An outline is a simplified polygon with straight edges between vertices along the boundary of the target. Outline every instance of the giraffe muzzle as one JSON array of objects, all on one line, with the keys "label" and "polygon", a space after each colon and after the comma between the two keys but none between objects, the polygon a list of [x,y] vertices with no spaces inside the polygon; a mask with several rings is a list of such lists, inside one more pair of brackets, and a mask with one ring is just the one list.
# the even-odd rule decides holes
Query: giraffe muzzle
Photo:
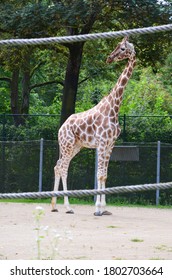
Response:
[{"label": "giraffe muzzle", "polygon": [[106,61],[107,64],[108,62],[108,64],[113,62],[113,57],[109,56],[108,57]]}]

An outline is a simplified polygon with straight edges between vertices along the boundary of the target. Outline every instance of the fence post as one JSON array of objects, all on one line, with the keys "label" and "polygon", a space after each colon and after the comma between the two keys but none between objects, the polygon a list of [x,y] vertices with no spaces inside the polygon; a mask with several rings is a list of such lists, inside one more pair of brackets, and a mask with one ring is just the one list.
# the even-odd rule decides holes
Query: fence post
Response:
[{"label": "fence post", "polygon": [[[160,157],[161,147],[161,143],[159,140],[157,143],[157,174],[156,183],[160,183]],[[159,189],[156,189],[156,204],[158,207],[159,203]]]},{"label": "fence post", "polygon": [[126,142],[126,114],[124,114],[123,125],[123,142]]},{"label": "fence post", "polygon": [[2,135],[2,141],[6,141],[6,115],[7,114],[3,113],[3,122]]},{"label": "fence post", "polygon": [[44,140],[42,137],[40,140],[40,153],[39,168],[39,192],[43,191],[42,190],[42,180],[43,166],[43,148]]}]

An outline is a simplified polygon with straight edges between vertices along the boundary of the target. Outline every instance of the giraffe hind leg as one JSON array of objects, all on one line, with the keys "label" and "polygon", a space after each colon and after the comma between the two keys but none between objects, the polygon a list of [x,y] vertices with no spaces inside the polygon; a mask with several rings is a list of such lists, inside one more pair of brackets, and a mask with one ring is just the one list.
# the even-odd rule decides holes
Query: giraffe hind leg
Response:
[{"label": "giraffe hind leg", "polygon": [[[63,157],[58,160],[56,166],[54,167],[55,179],[54,187],[54,191],[58,191],[59,188],[60,178],[62,179],[63,190],[66,191],[67,191],[67,177],[68,169],[71,158],[63,156]],[[71,208],[69,202],[68,196],[64,196],[64,204],[66,208],[66,213],[71,214],[75,213],[74,212]],[[56,203],[57,199],[56,197],[52,197],[52,202],[51,200],[52,208],[52,212],[58,212],[57,208],[56,207]]]},{"label": "giraffe hind leg", "polygon": [[[57,162],[56,166],[54,168],[55,179],[54,186],[54,191],[58,191],[60,182],[61,175],[60,174],[60,165],[61,161],[60,158]],[[50,211],[54,212],[58,212],[57,208],[56,207],[56,202],[57,198],[56,197],[52,197],[51,203],[52,207],[52,210]]]},{"label": "giraffe hind leg", "polygon": [[[56,165],[54,169],[55,173],[55,178],[54,191],[57,191],[59,187],[60,178],[62,179],[63,189],[65,191],[67,191],[67,182],[68,170],[71,159],[80,151],[81,147],[81,146],[76,143],[75,144],[75,139],[73,135],[71,133],[70,135],[70,139],[61,145],[60,146],[60,159],[58,160]],[[71,208],[69,202],[68,196],[64,196],[64,204],[66,208],[68,214],[73,214],[74,212]],[[52,200],[52,210],[53,212],[57,211],[56,208],[56,197],[53,197]],[[60,138],[59,141],[60,143]]]},{"label": "giraffe hind leg", "polygon": [[[66,209],[66,214],[74,214],[74,210],[72,209],[70,205],[68,196],[64,196],[64,205]],[[62,177],[63,186],[63,190],[66,191],[67,191],[67,177],[65,176],[66,177]]]},{"label": "giraffe hind leg", "polygon": [[[67,180],[68,170],[70,162],[75,155],[81,150],[81,146],[76,144],[75,145],[71,147],[71,153],[68,154],[68,156],[64,157],[63,160],[65,164],[64,163],[63,169],[62,180],[63,186],[63,190],[66,191],[67,191]],[[72,208],[70,206],[69,200],[68,196],[64,196],[64,204],[66,208],[66,213],[69,214],[74,214],[74,212]]]}]

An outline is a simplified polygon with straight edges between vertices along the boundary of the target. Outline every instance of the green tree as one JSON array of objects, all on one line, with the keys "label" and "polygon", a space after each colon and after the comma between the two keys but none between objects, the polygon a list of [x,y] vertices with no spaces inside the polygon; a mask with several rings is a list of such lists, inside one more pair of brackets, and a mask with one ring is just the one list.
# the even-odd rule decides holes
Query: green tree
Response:
[{"label": "green tree", "polygon": [[123,101],[120,112],[121,116],[125,114],[129,116],[126,121],[127,141],[138,141],[152,142],[160,140],[171,144],[172,121],[169,116],[172,115],[172,96],[168,90],[164,86],[159,74],[154,74],[151,68],[147,67],[139,71],[139,76],[137,76],[137,68],[135,76],[131,79],[125,92]]},{"label": "green tree", "polygon": [[171,51],[168,55],[165,61],[165,63],[163,67],[162,66],[160,70],[159,71],[161,80],[163,83],[166,89],[168,89],[168,90],[171,94],[172,96],[172,70],[171,72],[172,66],[172,49]]},{"label": "green tree", "polygon": [[[91,32],[92,31],[107,31],[107,28],[111,30],[117,30],[138,27],[149,26],[155,24],[163,24],[170,22],[169,18],[170,12],[168,1],[160,4],[157,0],[147,1],[93,1],[87,1],[81,0],[76,2],[77,1],[53,1],[61,7],[63,12],[61,14],[62,24],[66,29],[66,35],[77,35]],[[68,116],[75,112],[75,105],[81,64],[82,60],[84,43],[77,43],[73,44],[64,45],[69,48],[69,54],[64,85],[61,118],[61,124],[65,121]],[[142,41],[140,36],[138,40],[138,50],[144,46],[144,53],[140,52],[140,57],[144,55],[145,64],[150,60],[155,67],[155,62],[160,56],[160,52],[163,61],[165,49],[162,46],[162,42],[166,42],[166,46],[168,44],[169,40],[168,36],[162,36],[157,45],[157,38],[156,34],[151,36],[151,40],[146,40],[147,47]],[[94,48],[91,52],[93,54],[91,59],[93,62],[93,56],[98,55]]]},{"label": "green tree", "polygon": [[[3,68],[4,76],[2,75],[0,79],[3,83],[7,82],[10,93],[11,107],[11,111],[14,116],[15,125],[23,124],[25,123],[25,115],[29,113],[30,95],[31,90],[45,85],[58,83],[58,81],[54,79],[54,80],[43,81],[38,83],[34,83],[34,76],[36,71],[40,71],[43,61],[37,61],[35,58],[35,52],[38,48],[34,46],[27,46],[23,47],[5,47],[1,49],[0,56],[0,63]],[[1,12],[0,29],[1,34],[0,35],[1,38],[29,38],[50,36],[56,32],[56,27],[53,23],[56,19],[56,11],[49,7],[47,1],[22,1],[18,2],[10,0],[0,3]],[[24,117],[17,116],[16,114],[22,114]]]},{"label": "green tree", "polygon": [[[116,30],[139,27],[170,23],[171,8],[170,1],[165,1],[149,0],[122,1],[102,0],[98,1],[94,0],[80,0],[76,1],[72,0],[33,0],[27,1],[23,0],[19,2],[11,0],[0,3],[1,12],[0,27],[0,38],[28,38],[84,34],[86,33],[103,31]],[[12,47],[1,49],[0,62],[6,75],[0,79],[3,81],[8,82],[11,93],[11,108],[13,113],[29,113],[30,91],[39,87],[56,83],[58,81],[48,80],[33,84],[33,81],[36,70],[40,71],[40,63],[34,60],[34,54],[38,47],[31,47],[17,48]],[[54,49],[54,57],[57,52],[61,52],[62,56],[59,62],[64,61],[63,65],[66,66],[64,80],[60,80],[61,85],[63,85],[61,119],[61,125],[69,115],[75,112],[75,105],[78,88],[80,82],[79,77],[82,69],[83,53],[87,55],[90,49],[89,43],[81,42],[70,44],[64,44],[59,47],[55,45],[47,46],[47,51]],[[161,36],[154,34],[143,36],[138,36],[134,43],[137,45],[137,53],[144,65],[152,64],[156,71],[156,61],[165,57],[170,39],[170,35],[161,32]],[[92,44],[93,48],[87,56],[91,58],[87,63],[88,67],[86,77],[91,77],[90,73],[95,70],[98,64],[93,65],[94,58],[99,55],[99,44],[103,49],[112,48],[113,39],[103,43],[97,42]],[[44,48],[40,46],[39,49]]]}]

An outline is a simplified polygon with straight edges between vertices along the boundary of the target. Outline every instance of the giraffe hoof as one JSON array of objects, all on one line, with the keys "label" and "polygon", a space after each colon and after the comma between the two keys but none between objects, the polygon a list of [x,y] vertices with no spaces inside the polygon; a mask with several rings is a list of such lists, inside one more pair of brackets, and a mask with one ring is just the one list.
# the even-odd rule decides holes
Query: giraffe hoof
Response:
[{"label": "giraffe hoof", "polygon": [[98,212],[96,212],[95,211],[94,216],[102,216],[102,214],[99,210]]},{"label": "giraffe hoof", "polygon": [[56,209],[52,209],[51,212],[58,212],[58,210]]},{"label": "giraffe hoof", "polygon": [[66,210],[66,214],[74,214],[74,211],[72,209],[67,211]]},{"label": "giraffe hoof", "polygon": [[102,215],[112,215],[112,213],[108,211],[104,211],[103,210]]}]

